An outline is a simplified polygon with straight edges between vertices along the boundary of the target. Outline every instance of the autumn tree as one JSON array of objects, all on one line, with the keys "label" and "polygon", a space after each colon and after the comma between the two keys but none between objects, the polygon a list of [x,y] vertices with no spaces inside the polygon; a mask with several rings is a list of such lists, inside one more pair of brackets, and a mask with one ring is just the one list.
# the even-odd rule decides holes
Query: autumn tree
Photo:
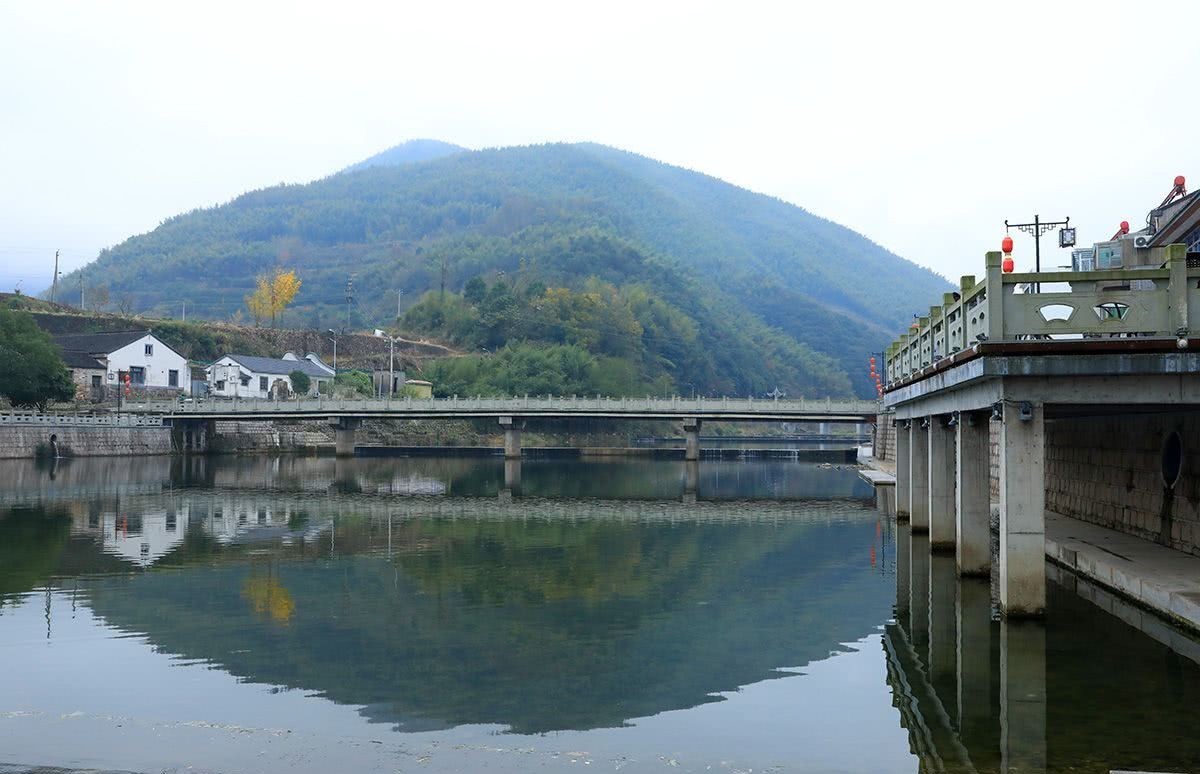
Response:
[{"label": "autumn tree", "polygon": [[291,303],[299,291],[301,283],[294,270],[285,271],[276,267],[273,271],[259,275],[256,279],[256,290],[246,297],[247,308],[258,325],[268,316],[271,321],[271,326],[275,327],[277,318]]}]

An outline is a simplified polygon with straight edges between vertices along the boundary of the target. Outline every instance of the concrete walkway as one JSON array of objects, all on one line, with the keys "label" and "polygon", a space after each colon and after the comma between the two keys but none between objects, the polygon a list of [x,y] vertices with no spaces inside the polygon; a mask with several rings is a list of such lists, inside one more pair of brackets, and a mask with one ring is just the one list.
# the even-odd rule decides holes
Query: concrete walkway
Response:
[{"label": "concrete walkway", "polygon": [[1049,559],[1070,569],[1080,576],[1112,590],[1194,632],[1200,632],[1200,558],[1135,537],[1047,511],[1045,525],[1046,554]]}]

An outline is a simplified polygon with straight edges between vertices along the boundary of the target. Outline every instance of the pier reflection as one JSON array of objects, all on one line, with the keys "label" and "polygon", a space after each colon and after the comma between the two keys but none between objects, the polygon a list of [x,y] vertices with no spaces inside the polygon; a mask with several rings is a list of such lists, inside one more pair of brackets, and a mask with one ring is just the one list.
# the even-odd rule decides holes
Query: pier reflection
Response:
[{"label": "pier reflection", "polygon": [[954,556],[930,552],[927,534],[910,534],[905,524],[898,531],[901,565],[898,569],[896,619],[885,628],[884,649],[888,664],[888,682],[922,772],[1047,772],[1046,628],[1043,622],[1001,620],[993,616],[991,585],[987,580],[957,577]]}]

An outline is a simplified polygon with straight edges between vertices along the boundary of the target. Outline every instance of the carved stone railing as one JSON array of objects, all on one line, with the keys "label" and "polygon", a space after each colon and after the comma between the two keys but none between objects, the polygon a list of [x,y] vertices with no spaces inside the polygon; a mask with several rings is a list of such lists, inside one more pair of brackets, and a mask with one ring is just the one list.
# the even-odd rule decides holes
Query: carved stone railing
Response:
[{"label": "carved stone railing", "polygon": [[163,423],[161,416],[138,414],[47,414],[32,412],[13,412],[0,415],[0,427],[11,426],[91,427],[161,427]]},{"label": "carved stone railing", "polygon": [[[985,342],[1026,342],[1115,337],[1170,338],[1186,342],[1189,331],[1200,330],[1200,269],[1188,269],[1185,245],[1177,244],[1162,248],[1163,268],[1126,269],[1082,272],[1003,273],[1001,252],[986,253],[986,278],[978,283],[974,276],[963,276],[958,293],[945,293],[941,305],[933,307],[885,350],[886,382],[890,386],[913,378],[939,361]],[[1038,292],[1041,286],[1068,283],[1070,291]]]},{"label": "carved stone railing", "polygon": [[124,404],[123,411],[167,415],[245,414],[250,415],[293,414],[311,414],[315,416],[349,414],[441,414],[452,415],[473,414],[532,416],[541,414],[632,415],[720,415],[727,414],[777,416],[830,415],[867,415],[876,413],[878,403],[872,400],[831,398],[788,400],[741,398],[614,398],[601,396],[576,397],[464,398],[415,399],[410,397],[355,400],[320,398],[306,398],[297,400],[227,399],[209,399],[183,402],[175,401],[150,401]]}]

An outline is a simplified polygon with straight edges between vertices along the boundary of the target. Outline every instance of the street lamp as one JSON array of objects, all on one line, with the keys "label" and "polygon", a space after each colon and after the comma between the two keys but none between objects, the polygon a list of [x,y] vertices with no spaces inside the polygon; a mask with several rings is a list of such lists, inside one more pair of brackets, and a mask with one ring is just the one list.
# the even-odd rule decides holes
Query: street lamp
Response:
[{"label": "street lamp", "polygon": [[388,393],[389,401],[394,389],[395,384],[394,375],[394,344],[396,339],[382,330],[376,329],[374,333],[376,337],[383,337],[388,339],[389,343],[389,382]]},{"label": "street lamp", "polygon": [[336,381],[337,367],[337,333],[332,329],[326,329],[330,336],[329,340],[333,343],[333,363],[334,377]]},{"label": "street lamp", "polygon": [[[1032,223],[1009,223],[1006,218],[1005,223],[1006,230],[1011,227],[1031,234],[1035,240],[1035,273],[1040,273],[1040,237],[1044,234],[1056,227],[1060,227],[1059,243],[1060,249],[1075,245],[1075,229],[1069,227],[1069,216],[1063,221],[1040,221],[1040,216],[1036,215]],[[1040,292],[1040,285],[1034,285],[1035,291]]]}]

